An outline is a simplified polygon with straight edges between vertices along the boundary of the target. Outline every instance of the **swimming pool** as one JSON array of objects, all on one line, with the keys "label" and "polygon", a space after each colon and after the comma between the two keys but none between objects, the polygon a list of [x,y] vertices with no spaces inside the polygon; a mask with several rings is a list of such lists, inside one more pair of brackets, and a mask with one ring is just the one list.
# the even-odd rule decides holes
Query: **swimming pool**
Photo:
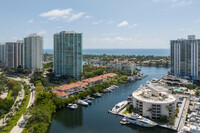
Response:
[{"label": "swimming pool", "polygon": [[172,90],[176,91],[180,91],[180,89],[179,88],[175,88]]}]

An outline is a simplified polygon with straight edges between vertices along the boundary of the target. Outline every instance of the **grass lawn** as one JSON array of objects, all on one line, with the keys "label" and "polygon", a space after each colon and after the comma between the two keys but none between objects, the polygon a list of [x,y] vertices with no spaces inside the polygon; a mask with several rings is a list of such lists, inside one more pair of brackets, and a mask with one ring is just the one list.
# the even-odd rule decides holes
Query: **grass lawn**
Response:
[{"label": "grass lawn", "polygon": [[126,110],[122,113],[125,114],[130,113]]},{"label": "grass lawn", "polygon": [[9,100],[12,100],[12,95],[13,91],[11,90],[10,89],[7,95],[7,99]]}]

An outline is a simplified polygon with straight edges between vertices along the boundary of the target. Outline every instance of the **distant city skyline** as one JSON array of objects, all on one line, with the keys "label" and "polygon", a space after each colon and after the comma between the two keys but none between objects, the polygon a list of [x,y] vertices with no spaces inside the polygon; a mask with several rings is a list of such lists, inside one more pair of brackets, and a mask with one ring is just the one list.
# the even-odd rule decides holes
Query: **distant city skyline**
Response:
[{"label": "distant city skyline", "polygon": [[97,48],[112,49],[112,48],[119,49],[136,49],[140,48],[147,49],[154,49],[152,48],[163,49],[170,49],[170,40],[179,38],[183,38],[189,35],[196,35],[196,38],[200,38],[200,19],[199,14],[200,10],[199,7],[200,1],[194,0],[125,0],[127,1],[111,0],[108,1],[104,0],[99,1],[83,0],[72,1],[68,0],[58,0],[60,1],[53,0],[49,1],[45,0],[41,1],[37,0],[33,1],[27,1],[23,0],[19,1],[14,1],[9,0],[1,2],[0,17],[2,18],[0,22],[0,42],[14,42],[17,40],[23,40],[28,35],[32,33],[36,33],[41,36],[43,36],[44,42],[44,49],[53,49],[53,35],[58,32],[63,31],[76,31],[84,34],[83,37],[83,49],[93,49]]}]

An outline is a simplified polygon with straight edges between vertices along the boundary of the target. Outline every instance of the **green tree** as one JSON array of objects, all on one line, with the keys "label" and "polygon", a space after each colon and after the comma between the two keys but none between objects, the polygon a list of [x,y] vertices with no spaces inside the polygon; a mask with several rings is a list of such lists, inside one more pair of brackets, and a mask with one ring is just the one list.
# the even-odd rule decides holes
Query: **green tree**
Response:
[{"label": "green tree", "polygon": [[16,83],[14,80],[9,80],[7,84],[8,88],[12,90],[13,90],[14,87]]}]

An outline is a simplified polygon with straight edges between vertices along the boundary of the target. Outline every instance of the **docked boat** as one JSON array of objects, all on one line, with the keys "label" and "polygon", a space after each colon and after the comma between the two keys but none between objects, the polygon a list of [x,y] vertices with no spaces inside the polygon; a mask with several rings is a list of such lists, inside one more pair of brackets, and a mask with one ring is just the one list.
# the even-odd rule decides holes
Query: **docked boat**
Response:
[{"label": "docked boat", "polygon": [[93,104],[91,103],[93,102],[87,99],[83,99],[83,101],[89,104]]},{"label": "docked boat", "polygon": [[128,122],[126,118],[122,118],[120,121],[120,124],[124,125],[129,124],[131,123],[129,122]]},{"label": "docked boat", "polygon": [[78,107],[78,105],[76,104],[69,103],[67,107],[67,108],[72,109],[77,109]]},{"label": "docked boat", "polygon": [[111,113],[116,114],[117,114],[123,109],[127,106],[128,102],[129,101],[123,101],[115,105],[112,109],[113,110],[110,110]]},{"label": "docked boat", "polygon": [[90,104],[82,100],[78,100],[77,103],[78,104],[85,106],[88,106]]},{"label": "docked boat", "polygon": [[102,92],[106,93],[111,92],[111,90],[107,88],[102,90],[104,91]]},{"label": "docked boat", "polygon": [[103,96],[99,93],[94,93],[93,95],[96,97],[100,97]]},{"label": "docked boat", "polygon": [[152,121],[137,114],[130,114],[132,115],[128,115],[123,118],[125,120],[131,124],[133,124],[144,127],[153,127],[157,125],[158,124]]},{"label": "docked boat", "polygon": [[95,98],[88,96],[84,99],[92,100],[96,99]]}]

